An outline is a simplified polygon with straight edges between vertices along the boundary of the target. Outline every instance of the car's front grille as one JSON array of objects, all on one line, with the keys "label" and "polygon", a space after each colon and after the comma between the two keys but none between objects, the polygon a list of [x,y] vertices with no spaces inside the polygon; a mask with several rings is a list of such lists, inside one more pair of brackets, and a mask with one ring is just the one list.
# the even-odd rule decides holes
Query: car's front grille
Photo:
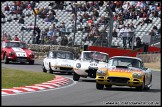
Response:
[{"label": "car's front grille", "polygon": [[68,68],[60,67],[60,70],[72,70],[74,68]]},{"label": "car's front grille", "polygon": [[130,79],[129,78],[121,77],[108,77],[109,81],[113,83],[127,83]]},{"label": "car's front grille", "polygon": [[17,57],[17,59],[27,59],[27,57]]}]

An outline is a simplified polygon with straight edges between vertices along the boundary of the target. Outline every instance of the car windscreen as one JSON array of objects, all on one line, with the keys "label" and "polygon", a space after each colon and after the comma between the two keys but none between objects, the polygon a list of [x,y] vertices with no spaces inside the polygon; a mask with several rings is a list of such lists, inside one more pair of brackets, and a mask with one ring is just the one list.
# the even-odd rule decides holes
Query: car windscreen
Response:
[{"label": "car windscreen", "polygon": [[130,67],[141,68],[142,66],[141,61],[137,60],[138,59],[126,58],[112,58],[109,62],[113,63],[112,64],[112,66],[126,66]]},{"label": "car windscreen", "polygon": [[27,45],[25,43],[17,42],[6,42],[5,45],[5,47],[14,47],[27,48]]},{"label": "car windscreen", "polygon": [[96,60],[100,61],[107,62],[107,60],[108,56],[105,54],[97,52],[84,52],[83,55],[83,59],[88,60]]},{"label": "car windscreen", "polygon": [[65,59],[69,59],[74,60],[74,57],[73,53],[65,52],[53,52],[54,57],[53,55],[53,57],[56,58]]}]

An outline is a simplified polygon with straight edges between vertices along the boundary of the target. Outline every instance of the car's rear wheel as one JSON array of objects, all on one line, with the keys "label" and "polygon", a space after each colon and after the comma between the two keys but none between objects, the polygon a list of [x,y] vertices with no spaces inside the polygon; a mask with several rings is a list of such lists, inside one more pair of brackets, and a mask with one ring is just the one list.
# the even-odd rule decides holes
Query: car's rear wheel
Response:
[{"label": "car's rear wheel", "polygon": [[75,81],[79,81],[80,77],[80,75],[79,75],[74,72],[73,75],[73,80]]},{"label": "car's rear wheel", "polygon": [[34,63],[34,60],[30,60],[29,63],[31,65],[35,64]]},{"label": "car's rear wheel", "polygon": [[47,71],[43,63],[42,68],[43,72],[45,72],[46,74]]},{"label": "car's rear wheel", "polygon": [[49,63],[49,73],[52,74],[53,72],[52,68],[51,67],[51,63]]},{"label": "car's rear wheel", "polygon": [[4,56],[4,63],[7,64],[9,63],[9,59],[7,57],[7,53],[5,53]]},{"label": "car's rear wheel", "polygon": [[100,90],[102,90],[104,87],[105,86],[96,82],[96,88]]}]

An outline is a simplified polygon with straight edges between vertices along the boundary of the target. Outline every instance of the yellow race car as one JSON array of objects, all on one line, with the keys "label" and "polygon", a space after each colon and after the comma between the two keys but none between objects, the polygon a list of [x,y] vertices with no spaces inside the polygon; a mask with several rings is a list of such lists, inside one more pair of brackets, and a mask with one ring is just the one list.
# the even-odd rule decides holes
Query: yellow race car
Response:
[{"label": "yellow race car", "polygon": [[137,91],[138,90],[150,89],[152,80],[152,73],[150,69],[149,68],[145,68],[143,63],[141,59],[136,57],[120,56],[114,56],[116,57],[111,57],[108,62],[107,67],[101,68],[98,69],[96,73],[96,88],[99,89],[103,89],[105,85],[106,88],[110,88],[113,86],[111,85],[122,86],[136,87]]}]

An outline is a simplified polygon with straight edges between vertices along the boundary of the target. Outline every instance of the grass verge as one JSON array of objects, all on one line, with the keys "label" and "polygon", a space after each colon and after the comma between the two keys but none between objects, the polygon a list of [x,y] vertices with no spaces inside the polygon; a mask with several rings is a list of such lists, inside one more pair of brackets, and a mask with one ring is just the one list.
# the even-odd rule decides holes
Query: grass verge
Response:
[{"label": "grass verge", "polygon": [[3,89],[5,88],[20,87],[29,85],[38,84],[40,83],[49,81],[55,78],[55,77],[54,73],[53,75],[51,74],[40,72],[25,71],[13,69],[3,68],[1,68],[1,69],[2,85],[1,85]]}]

